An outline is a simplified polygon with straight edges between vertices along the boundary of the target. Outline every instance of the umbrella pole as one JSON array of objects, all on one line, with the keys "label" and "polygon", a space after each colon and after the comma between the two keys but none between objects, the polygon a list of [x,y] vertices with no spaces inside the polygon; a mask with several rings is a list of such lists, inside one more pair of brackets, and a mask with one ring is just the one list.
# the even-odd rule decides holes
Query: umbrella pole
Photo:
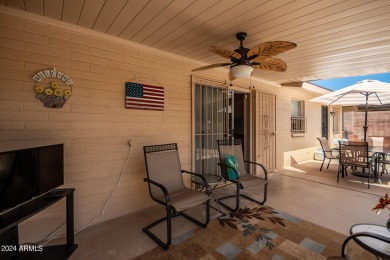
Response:
[{"label": "umbrella pole", "polygon": [[368,125],[367,121],[368,109],[368,98],[369,94],[367,93],[365,94],[366,98],[365,113],[365,123],[363,127],[364,131],[364,143],[366,142],[367,138],[367,133]]},{"label": "umbrella pole", "polygon": [[[367,121],[368,109],[368,95],[370,94],[366,93],[365,95],[366,97],[365,114],[365,122],[363,127],[364,131],[364,143],[366,143],[367,135],[366,137],[367,133],[368,125]],[[365,175],[365,168],[362,169],[362,174]],[[371,172],[367,173],[370,174],[370,173]]]}]

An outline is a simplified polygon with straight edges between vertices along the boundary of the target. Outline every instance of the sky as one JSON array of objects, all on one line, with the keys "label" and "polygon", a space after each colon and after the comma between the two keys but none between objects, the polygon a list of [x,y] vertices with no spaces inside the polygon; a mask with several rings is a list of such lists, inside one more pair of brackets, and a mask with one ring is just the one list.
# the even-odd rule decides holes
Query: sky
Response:
[{"label": "sky", "polygon": [[374,74],[363,76],[349,77],[343,78],[339,78],[327,80],[322,80],[310,81],[310,83],[329,89],[334,91],[354,84],[360,81],[367,79],[376,80],[390,83],[390,73],[384,73],[380,74]]}]

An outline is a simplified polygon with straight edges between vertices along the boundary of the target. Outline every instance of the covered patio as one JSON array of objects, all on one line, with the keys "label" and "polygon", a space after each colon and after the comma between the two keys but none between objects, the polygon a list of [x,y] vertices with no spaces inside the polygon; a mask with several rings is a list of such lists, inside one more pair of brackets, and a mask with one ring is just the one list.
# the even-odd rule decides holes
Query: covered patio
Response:
[{"label": "covered patio", "polygon": [[[269,198],[267,205],[291,215],[311,222],[348,236],[350,227],[357,223],[373,223],[383,225],[388,219],[387,211],[377,215],[372,209],[383,194],[389,192],[390,186],[385,184],[373,186],[368,190],[363,182],[367,179],[350,176],[336,184],[337,164],[332,164],[328,170],[319,171],[320,162],[314,160],[301,163],[291,168],[277,171],[269,176]],[[85,246],[76,251],[74,255],[75,259],[80,259],[92,257],[96,259],[131,259],[144,254],[149,251],[158,247],[152,240],[143,233],[141,229],[163,212],[157,208],[150,208],[149,210],[130,215],[89,228],[76,236],[76,241]],[[195,225],[185,225],[181,225],[179,218],[173,235],[177,237],[195,228]],[[353,255],[353,259],[376,259],[370,254],[364,254],[360,256]],[[334,248],[334,256],[339,256],[342,248]],[[212,219],[221,214],[213,210]],[[163,256],[165,250],[158,248]],[[224,192],[223,188],[216,193],[220,194]],[[350,242],[352,248],[354,242]]]},{"label": "covered patio", "polygon": [[[161,212],[148,194],[143,147],[148,145],[178,143],[181,168],[205,174],[218,174],[217,140],[232,138],[243,140],[245,158],[265,165],[270,173],[268,206],[345,235],[352,224],[364,222],[384,224],[388,214],[376,215],[371,209],[388,188],[374,186],[368,191],[362,183],[345,180],[337,184],[333,173],[337,166],[332,164],[328,171],[318,172],[320,163],[312,160],[320,145],[316,138],[322,135],[322,117],[330,118],[329,111],[323,116],[322,106],[308,101],[331,91],[306,82],[311,80],[373,74],[390,72],[389,5],[388,0],[358,1],[280,0],[276,1],[162,0],[119,1],[115,0],[68,0],[58,1],[0,0],[0,152],[63,143],[63,188],[74,188],[74,221],[75,241],[79,246],[70,259],[127,259],[137,257],[158,246],[143,234],[141,229]],[[49,244],[60,242],[66,231],[65,222],[66,204],[63,200],[18,224],[18,238],[21,245],[50,240]],[[231,78],[231,68],[244,64],[254,70],[249,77]],[[143,90],[148,88],[158,95],[157,100],[137,103],[137,98],[143,99]],[[330,123],[325,133],[342,139],[342,128],[333,133]],[[179,234],[192,229],[190,225],[173,232]],[[244,42],[237,40],[235,35],[248,35]],[[191,186],[191,178],[185,178],[186,185]],[[203,66],[210,66],[208,70],[196,71]],[[269,45],[277,55],[266,51]],[[248,49],[237,56],[240,47]],[[278,50],[280,42],[289,44]],[[224,187],[215,192],[225,192]],[[214,211],[213,220],[219,214]]]}]

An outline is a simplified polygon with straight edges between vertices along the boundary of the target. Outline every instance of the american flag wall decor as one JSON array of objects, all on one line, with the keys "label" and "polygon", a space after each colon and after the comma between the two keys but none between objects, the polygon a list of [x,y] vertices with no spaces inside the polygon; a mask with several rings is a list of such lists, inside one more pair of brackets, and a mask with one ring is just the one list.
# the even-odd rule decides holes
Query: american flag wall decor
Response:
[{"label": "american flag wall decor", "polygon": [[125,91],[126,95],[125,100],[125,108],[130,109],[135,109],[156,110],[164,110],[164,88],[160,86],[153,86],[142,84],[130,82],[125,82]]}]

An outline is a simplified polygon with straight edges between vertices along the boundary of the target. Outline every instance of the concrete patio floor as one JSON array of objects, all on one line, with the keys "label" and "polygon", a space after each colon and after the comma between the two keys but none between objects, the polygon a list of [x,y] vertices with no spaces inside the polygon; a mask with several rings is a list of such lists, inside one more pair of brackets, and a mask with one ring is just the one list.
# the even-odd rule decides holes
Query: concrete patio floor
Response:
[{"label": "concrete patio floor", "polygon": [[[340,184],[336,182],[337,170],[337,164],[332,164],[328,169],[324,168],[322,172],[319,171],[320,161],[308,161],[291,168],[278,171],[269,175],[268,198],[266,205],[314,223],[347,235],[351,226],[357,223],[373,223],[385,225],[390,213],[385,211],[378,215],[372,209],[381,197],[390,191],[390,187],[387,183],[388,176],[383,177],[384,185],[371,185],[371,189],[367,189],[367,179],[350,175],[346,178],[340,180]],[[96,225],[82,231],[75,236],[75,241],[79,246],[70,259],[130,259],[140,255],[157,246],[141,229],[164,214],[164,209],[159,205],[148,210]],[[186,220],[179,217],[173,220],[173,237],[182,234],[195,226]],[[230,187],[216,190],[217,197],[222,192],[227,192]],[[219,214],[216,210],[211,210],[213,219]]]}]

